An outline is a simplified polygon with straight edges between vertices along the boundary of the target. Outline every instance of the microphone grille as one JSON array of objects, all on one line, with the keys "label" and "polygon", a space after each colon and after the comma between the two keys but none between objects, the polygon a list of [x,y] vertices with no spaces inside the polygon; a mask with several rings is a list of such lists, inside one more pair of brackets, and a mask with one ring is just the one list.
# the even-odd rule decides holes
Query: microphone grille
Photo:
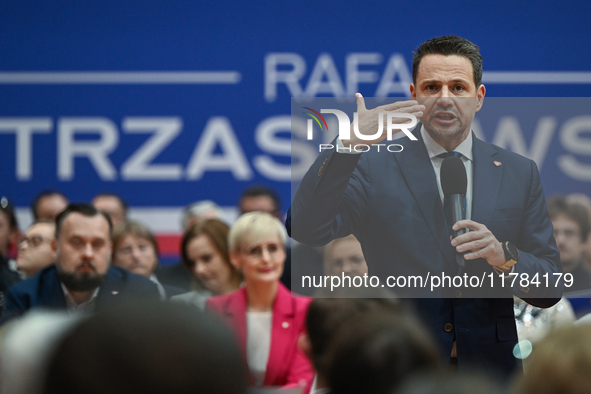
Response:
[{"label": "microphone grille", "polygon": [[467,186],[467,176],[465,167],[461,158],[457,157],[448,157],[443,160],[440,175],[441,184],[444,195],[447,197],[454,194],[466,194]]}]

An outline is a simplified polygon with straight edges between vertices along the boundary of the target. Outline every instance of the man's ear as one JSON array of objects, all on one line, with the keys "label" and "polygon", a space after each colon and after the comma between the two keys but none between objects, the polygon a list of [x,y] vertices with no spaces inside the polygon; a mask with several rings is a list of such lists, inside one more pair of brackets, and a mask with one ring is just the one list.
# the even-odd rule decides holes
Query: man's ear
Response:
[{"label": "man's ear", "polygon": [[55,237],[51,242],[51,249],[55,252],[57,252],[57,240]]},{"label": "man's ear", "polygon": [[302,333],[298,338],[298,346],[299,348],[305,355],[311,362],[312,360],[312,348],[311,343],[309,337],[307,333]]},{"label": "man's ear", "polygon": [[486,91],[486,89],[484,85],[482,84],[478,87],[477,91],[477,95],[476,93],[477,99],[476,112],[478,112],[482,107],[484,98]]},{"label": "man's ear", "polygon": [[416,97],[416,88],[413,82],[412,84],[411,82],[410,87],[411,98],[415,99]]}]

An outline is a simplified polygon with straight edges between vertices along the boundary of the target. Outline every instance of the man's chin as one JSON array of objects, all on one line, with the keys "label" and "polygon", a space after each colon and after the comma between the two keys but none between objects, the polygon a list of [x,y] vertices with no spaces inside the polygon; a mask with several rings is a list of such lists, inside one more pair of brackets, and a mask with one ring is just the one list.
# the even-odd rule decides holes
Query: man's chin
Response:
[{"label": "man's chin", "polygon": [[105,275],[98,274],[85,272],[81,273],[74,273],[60,272],[59,275],[61,281],[66,287],[69,291],[84,292],[91,291],[101,286],[104,281]]},{"label": "man's chin", "polygon": [[435,140],[443,140],[441,141],[451,140],[455,139],[462,135],[463,135],[464,131],[461,126],[456,125],[444,126],[429,124],[430,125],[425,125],[425,129],[431,137]]}]

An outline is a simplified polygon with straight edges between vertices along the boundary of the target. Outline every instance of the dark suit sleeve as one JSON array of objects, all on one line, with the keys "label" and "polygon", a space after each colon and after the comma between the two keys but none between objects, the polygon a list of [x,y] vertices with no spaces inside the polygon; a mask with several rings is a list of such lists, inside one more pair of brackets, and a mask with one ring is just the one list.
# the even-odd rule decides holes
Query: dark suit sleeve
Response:
[{"label": "dark suit sleeve", "polygon": [[563,280],[556,283],[558,277],[553,273],[562,273],[558,252],[553,234],[553,227],[549,217],[537,165],[531,160],[531,177],[529,199],[525,210],[518,241],[516,245],[520,251],[518,264],[514,267],[517,274],[527,274],[532,279],[537,273],[539,281],[546,281],[542,276],[548,273],[549,279],[549,286],[523,286],[516,280],[513,288],[516,295],[527,300],[531,304],[541,307],[549,307],[558,302],[563,292]]},{"label": "dark suit sleeve", "polygon": [[361,171],[364,167],[360,161],[362,155],[335,153],[332,149],[322,152],[303,178],[292,203],[288,217],[287,226],[291,236],[297,241],[312,246],[322,246],[334,239],[342,237],[352,233],[355,226],[363,216],[366,205],[366,189],[368,182],[366,175]]}]

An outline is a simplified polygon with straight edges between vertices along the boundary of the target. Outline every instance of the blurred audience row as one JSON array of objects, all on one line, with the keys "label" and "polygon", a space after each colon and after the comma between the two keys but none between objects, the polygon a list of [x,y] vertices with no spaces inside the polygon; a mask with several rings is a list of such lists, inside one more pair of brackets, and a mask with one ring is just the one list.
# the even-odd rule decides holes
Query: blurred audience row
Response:
[{"label": "blurred audience row", "polygon": [[[551,309],[539,309],[515,298],[515,314],[520,340],[514,355],[524,360],[526,374],[518,373],[513,382],[499,380],[492,371],[477,372],[477,365],[456,367],[437,347],[410,304],[381,289],[364,288],[340,289],[336,292],[302,287],[301,275],[337,275],[362,276],[369,273],[360,245],[353,235],[331,242],[321,250],[295,245],[289,248],[276,193],[259,186],[248,189],[240,199],[240,218],[230,226],[222,220],[221,210],[213,201],[200,201],[185,208],[183,220],[184,232],[180,246],[181,263],[160,268],[157,239],[146,225],[128,220],[126,203],[114,194],[98,194],[90,204],[72,204],[59,192],[42,193],[31,206],[35,222],[20,235],[13,208],[6,198],[0,199],[0,287],[3,312],[0,330],[0,392],[12,393],[176,392],[241,393],[278,389],[285,393],[426,393],[479,391],[485,393],[575,393],[587,391],[586,373],[578,372],[591,362],[591,352],[581,341],[591,338],[590,317],[584,317],[573,327],[575,318],[589,308],[588,296],[581,306],[564,299]],[[549,198],[548,207],[565,272],[576,276],[572,290],[582,297],[591,285],[591,256],[588,239],[591,202],[583,195]],[[10,261],[10,247],[18,244],[17,261]],[[290,294],[290,289],[316,299]]]}]

